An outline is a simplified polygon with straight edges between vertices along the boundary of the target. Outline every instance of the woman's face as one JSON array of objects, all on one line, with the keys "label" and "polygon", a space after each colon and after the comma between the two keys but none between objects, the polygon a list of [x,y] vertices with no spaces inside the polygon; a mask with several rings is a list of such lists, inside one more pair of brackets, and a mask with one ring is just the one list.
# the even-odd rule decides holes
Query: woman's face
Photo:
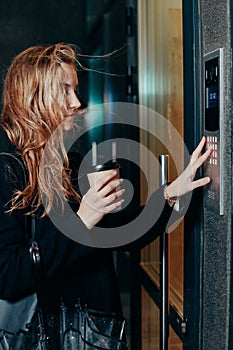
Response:
[{"label": "woman's face", "polygon": [[71,129],[73,125],[73,120],[72,116],[74,116],[81,104],[77,96],[78,83],[78,79],[77,74],[74,67],[72,65],[65,63],[61,63],[62,68],[64,72],[64,83],[66,91],[66,99],[67,115],[65,115],[64,128],[64,130],[68,130],[67,131]]}]

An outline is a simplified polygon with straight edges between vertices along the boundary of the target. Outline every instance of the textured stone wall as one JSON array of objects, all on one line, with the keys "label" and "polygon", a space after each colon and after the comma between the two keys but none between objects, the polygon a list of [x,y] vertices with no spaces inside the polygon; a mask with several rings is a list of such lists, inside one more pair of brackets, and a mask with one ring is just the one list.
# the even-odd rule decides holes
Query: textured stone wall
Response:
[{"label": "textured stone wall", "polygon": [[231,140],[231,126],[232,112],[231,108],[232,100],[232,77],[231,38],[231,29],[230,0],[201,0],[200,3],[202,54],[206,54],[221,47],[224,49],[224,119],[223,123],[224,137],[224,191],[224,216],[219,216],[205,208],[204,213],[203,242],[203,256],[202,275],[203,279],[202,300],[202,322],[201,326],[202,336],[202,350],[229,350],[229,334],[230,298],[231,262],[231,237],[232,233],[231,222],[231,202],[232,182],[231,151],[232,147]]}]

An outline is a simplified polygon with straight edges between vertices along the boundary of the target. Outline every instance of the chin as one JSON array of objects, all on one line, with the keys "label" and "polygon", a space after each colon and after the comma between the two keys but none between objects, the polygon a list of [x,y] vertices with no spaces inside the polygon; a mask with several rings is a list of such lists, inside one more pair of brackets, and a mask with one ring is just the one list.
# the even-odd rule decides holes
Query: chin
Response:
[{"label": "chin", "polygon": [[73,127],[73,119],[72,117],[68,117],[63,121],[62,126],[65,131],[70,131]]}]

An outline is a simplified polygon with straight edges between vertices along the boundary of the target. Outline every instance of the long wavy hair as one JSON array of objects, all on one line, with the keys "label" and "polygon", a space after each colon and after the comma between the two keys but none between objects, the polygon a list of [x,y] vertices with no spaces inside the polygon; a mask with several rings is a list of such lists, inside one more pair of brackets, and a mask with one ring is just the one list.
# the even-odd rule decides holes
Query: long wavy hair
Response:
[{"label": "long wavy hair", "polygon": [[49,166],[40,166],[44,159],[44,149],[51,135],[63,121],[66,114],[66,92],[64,84],[64,73],[61,66],[63,62],[72,66],[76,69],[77,65],[83,67],[78,59],[78,50],[71,45],[59,43],[54,45],[30,47],[15,57],[9,68],[5,79],[3,93],[2,126],[5,130],[10,140],[19,150],[28,173],[28,181],[24,189],[15,191],[12,200],[10,210],[29,208],[30,213],[36,212],[41,205],[42,197],[45,208],[44,215],[49,213],[57,199],[61,201],[65,198],[74,198],[80,202],[80,197],[71,184],[71,173],[67,153],[64,146],[63,133],[59,131],[59,136],[51,147],[47,148],[46,159],[47,165],[49,160]]}]

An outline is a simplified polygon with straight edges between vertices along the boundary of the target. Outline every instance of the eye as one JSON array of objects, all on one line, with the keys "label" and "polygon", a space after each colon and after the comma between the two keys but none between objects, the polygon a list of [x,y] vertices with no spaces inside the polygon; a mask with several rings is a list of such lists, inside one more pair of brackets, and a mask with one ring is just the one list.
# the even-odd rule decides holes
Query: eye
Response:
[{"label": "eye", "polygon": [[75,93],[77,96],[78,98],[80,95],[79,86],[77,86],[74,91],[75,91]]},{"label": "eye", "polygon": [[70,85],[69,84],[65,84],[65,89],[66,95],[69,95],[70,91]]}]

